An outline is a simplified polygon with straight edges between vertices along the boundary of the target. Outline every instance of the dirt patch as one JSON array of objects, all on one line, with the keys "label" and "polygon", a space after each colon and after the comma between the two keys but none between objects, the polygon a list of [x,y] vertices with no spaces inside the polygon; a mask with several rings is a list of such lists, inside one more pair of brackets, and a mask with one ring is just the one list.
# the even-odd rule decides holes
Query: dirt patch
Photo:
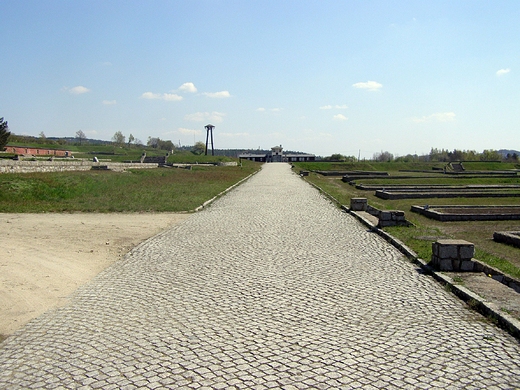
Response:
[{"label": "dirt patch", "polygon": [[76,213],[72,214],[0,214],[0,312],[0,337],[10,334],[49,309],[65,304],[68,296],[80,286],[86,283],[108,266],[118,260],[132,248],[141,242],[167,228],[188,218],[190,214],[160,213],[107,214]]},{"label": "dirt patch", "polygon": [[520,294],[511,288],[495,280],[491,277],[483,273],[445,273],[455,281],[464,286],[487,301],[492,302],[505,312],[520,320]]}]

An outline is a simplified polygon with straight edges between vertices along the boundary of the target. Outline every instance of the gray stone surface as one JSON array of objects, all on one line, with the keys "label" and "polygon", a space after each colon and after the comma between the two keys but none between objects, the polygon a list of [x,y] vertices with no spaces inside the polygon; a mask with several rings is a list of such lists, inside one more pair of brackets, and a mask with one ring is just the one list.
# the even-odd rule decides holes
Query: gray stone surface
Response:
[{"label": "gray stone surface", "polygon": [[520,387],[520,346],[515,339],[486,321],[403,258],[400,253],[375,234],[369,232],[350,216],[340,211],[291,171],[287,164],[266,164],[262,171],[203,211],[193,215],[183,223],[147,241],[75,294],[69,305],[34,320],[0,345],[0,389],[49,388],[158,389],[175,388],[198,389],[323,389],[327,388],[400,389],[430,388],[503,389]]}]

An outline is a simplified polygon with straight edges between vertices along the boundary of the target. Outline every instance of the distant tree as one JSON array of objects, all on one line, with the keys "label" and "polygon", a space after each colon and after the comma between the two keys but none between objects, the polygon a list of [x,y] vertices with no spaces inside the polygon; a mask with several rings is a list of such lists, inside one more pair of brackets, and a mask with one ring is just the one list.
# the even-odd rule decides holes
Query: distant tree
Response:
[{"label": "distant tree", "polygon": [[147,146],[149,146],[155,148],[157,148],[159,143],[160,139],[156,137],[150,137],[150,136],[148,137]]},{"label": "distant tree", "polygon": [[131,133],[128,138],[128,144],[130,145],[135,139],[133,135]]},{"label": "distant tree", "polygon": [[142,146],[144,145],[142,141],[139,139],[135,139],[134,142],[135,145]]},{"label": "distant tree", "polygon": [[43,131],[41,133],[40,131],[39,137],[43,144],[44,143],[46,142],[46,137]]},{"label": "distant tree", "polygon": [[126,138],[121,131],[118,131],[113,135],[112,140],[117,146],[122,146],[125,142],[125,138]]},{"label": "distant tree", "polygon": [[395,160],[397,162],[413,162],[417,160],[418,158],[419,157],[415,154],[413,155],[411,154],[406,154],[408,155],[396,157]]},{"label": "distant tree", "polygon": [[80,130],[76,132],[76,140],[77,138],[80,145],[81,145],[83,140],[86,140],[87,138],[85,134],[82,130]]},{"label": "distant tree", "polygon": [[448,152],[448,155],[449,161],[453,162],[456,161],[461,161],[464,159],[464,155],[463,151],[455,149],[454,148],[453,152]]},{"label": "distant tree", "polygon": [[501,160],[501,156],[500,155],[497,151],[493,150],[484,150],[480,156],[480,160],[483,161],[499,161]]},{"label": "distant tree", "polygon": [[205,151],[205,145],[203,142],[197,141],[191,150],[193,154],[198,155],[202,155]]},{"label": "distant tree", "polygon": [[373,156],[373,160],[381,162],[389,162],[394,160],[394,155],[391,153],[387,151],[382,151],[379,153],[375,153]]},{"label": "distant tree", "polygon": [[175,147],[171,140],[159,140],[158,145],[158,149],[170,151],[172,151]]},{"label": "distant tree", "polygon": [[0,150],[3,150],[4,148],[7,144],[11,133],[9,132],[8,123],[6,120],[5,122],[3,117],[1,117],[0,120]]},{"label": "distant tree", "polygon": [[341,154],[337,153],[336,154],[332,154],[328,159],[332,161],[346,161],[347,159],[347,157]]}]

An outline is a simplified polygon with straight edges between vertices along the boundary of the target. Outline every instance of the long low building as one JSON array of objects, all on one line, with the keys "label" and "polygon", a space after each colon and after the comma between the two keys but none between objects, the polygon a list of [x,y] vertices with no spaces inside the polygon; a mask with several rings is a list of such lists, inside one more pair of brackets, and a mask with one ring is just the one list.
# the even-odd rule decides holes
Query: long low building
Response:
[{"label": "long low building", "polygon": [[238,155],[238,158],[243,159],[259,162],[300,162],[315,161],[317,156],[310,154],[284,153],[281,145],[279,146],[272,147],[270,152],[264,153],[243,153]]},{"label": "long low building", "polygon": [[20,146],[7,146],[3,149],[6,153],[10,153],[22,155],[45,156],[71,157],[73,155],[70,151],[55,149],[39,148]]}]

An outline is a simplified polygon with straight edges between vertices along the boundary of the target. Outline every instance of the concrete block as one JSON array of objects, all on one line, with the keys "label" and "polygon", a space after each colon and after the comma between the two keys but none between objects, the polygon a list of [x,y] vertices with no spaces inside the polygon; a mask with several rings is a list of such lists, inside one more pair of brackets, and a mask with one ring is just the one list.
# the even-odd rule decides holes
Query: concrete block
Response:
[{"label": "concrete block", "polygon": [[461,262],[460,269],[461,271],[472,272],[473,272],[475,263],[473,261],[469,260],[464,260]]},{"label": "concrete block", "polygon": [[468,244],[460,245],[459,248],[459,258],[464,260],[473,258],[474,254],[474,245],[470,243]]},{"label": "concrete block", "polygon": [[350,203],[350,209],[354,211],[367,211],[368,205],[368,203],[367,198],[351,198]]},{"label": "concrete block", "polygon": [[453,245],[444,245],[440,244],[438,250],[438,256],[443,259],[450,258],[457,258],[458,254],[457,246]]},{"label": "concrete block", "polygon": [[504,281],[504,275],[492,275],[492,277],[495,281],[496,280],[501,283]]},{"label": "concrete block", "polygon": [[453,271],[453,265],[451,259],[440,259],[439,265],[439,269],[442,271]]},{"label": "concrete block", "polygon": [[439,255],[439,245],[436,244],[438,243],[433,242],[432,245],[432,260],[434,256],[435,257],[438,257]]},{"label": "concrete block", "polygon": [[387,211],[381,211],[380,218],[380,219],[384,221],[388,221],[392,219],[392,217],[391,212]]}]

